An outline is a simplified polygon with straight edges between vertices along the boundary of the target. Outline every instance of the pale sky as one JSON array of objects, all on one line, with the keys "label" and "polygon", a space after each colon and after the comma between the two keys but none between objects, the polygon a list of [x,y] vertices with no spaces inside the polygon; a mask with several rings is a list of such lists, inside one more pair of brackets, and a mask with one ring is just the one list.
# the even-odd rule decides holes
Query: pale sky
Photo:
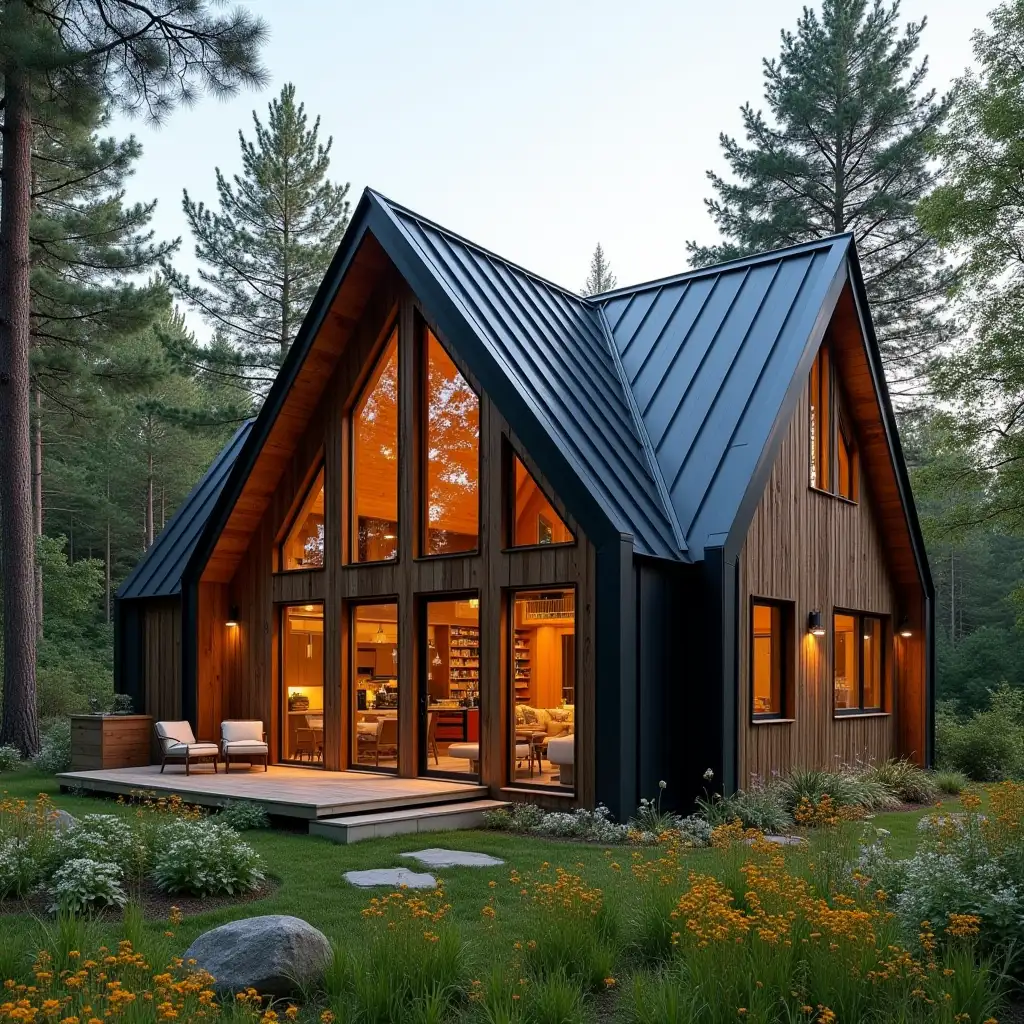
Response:
[{"label": "pale sky", "polygon": [[[595,242],[601,240],[621,286],[685,270],[687,239],[712,240],[715,233],[702,201],[709,193],[706,169],[724,170],[717,134],[740,134],[740,104],[762,105],[761,59],[778,54],[780,29],[794,29],[804,0],[518,0],[360,0],[248,0],[270,25],[264,60],[272,79],[265,92],[243,91],[227,102],[204,96],[194,108],[177,110],[159,130],[138,122],[114,125],[117,132],[134,131],[145,151],[129,190],[130,199],[159,199],[154,225],[159,237],[183,236],[181,268],[193,269],[192,244],[181,209],[182,187],[195,198],[215,202],[214,166],[230,174],[239,168],[238,129],[251,136],[251,112],[257,108],[264,120],[268,100],[289,80],[311,115],[321,115],[321,136],[333,135],[332,178],[351,182],[353,203],[366,185],[500,254],[574,290],[582,285]],[[971,61],[970,32],[984,25],[995,0],[903,0],[903,21],[928,16],[921,49],[930,59],[930,85],[943,92]]]}]

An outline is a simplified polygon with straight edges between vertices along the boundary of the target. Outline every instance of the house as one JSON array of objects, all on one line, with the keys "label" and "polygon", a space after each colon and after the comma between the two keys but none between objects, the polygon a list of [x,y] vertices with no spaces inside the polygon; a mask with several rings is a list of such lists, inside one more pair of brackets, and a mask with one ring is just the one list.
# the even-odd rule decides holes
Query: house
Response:
[{"label": "house", "polygon": [[853,240],[842,235],[588,298],[564,290],[367,189],[259,417],[241,427],[117,594],[116,687],[157,718],[188,718],[200,737],[215,737],[223,717],[262,719],[274,762],[329,769],[477,779],[494,794],[526,794],[550,806],[605,804],[622,815],[665,780],[674,803],[685,806],[704,789],[730,790],[793,767],[905,756],[926,765],[932,758],[933,589]]}]

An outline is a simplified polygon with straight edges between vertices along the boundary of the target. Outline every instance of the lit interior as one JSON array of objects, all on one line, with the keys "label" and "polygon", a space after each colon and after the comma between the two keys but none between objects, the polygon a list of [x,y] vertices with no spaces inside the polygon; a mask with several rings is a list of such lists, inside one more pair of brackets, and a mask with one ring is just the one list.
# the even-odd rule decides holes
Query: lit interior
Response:
[{"label": "lit interior", "polygon": [[540,489],[532,476],[518,456],[513,453],[513,465],[514,513],[512,547],[551,544],[573,543],[573,535]]},{"label": "lit interior", "polygon": [[836,709],[846,709],[858,707],[859,702],[859,685],[857,659],[856,619],[852,615],[837,613],[834,617],[834,701]]},{"label": "lit interior", "polygon": [[320,603],[300,606],[288,606],[283,609],[282,652],[282,674],[284,698],[283,759],[306,764],[323,762],[324,696],[324,653],[323,648],[324,626],[323,607]]},{"label": "lit interior", "polygon": [[366,562],[394,559],[398,554],[398,394],[399,378],[397,329],[391,335],[352,417],[353,471],[353,519],[355,526],[353,561]]},{"label": "lit interior", "polygon": [[[574,783],[575,741],[567,744],[564,739],[575,735],[575,646],[576,630],[574,593],[570,590],[540,590],[517,593],[514,600],[510,676],[515,707],[512,779],[519,783],[572,788]],[[559,741],[549,752],[549,744],[557,737]],[[554,762],[548,754],[558,756]]]},{"label": "lit interior", "polygon": [[426,401],[427,421],[424,433],[426,464],[424,554],[431,555],[475,551],[478,546],[479,516],[479,399],[431,331],[426,331]]},{"label": "lit interior", "polygon": [[784,712],[782,706],[783,648],[782,610],[779,606],[756,602],[753,606],[752,682],[753,690],[753,711],[755,715],[780,715]]},{"label": "lit interior", "polygon": [[371,767],[393,772],[397,771],[399,740],[398,734],[399,678],[398,651],[398,605],[393,603],[356,605],[352,613],[352,642],[355,670],[352,751],[352,763],[361,767]]},{"label": "lit interior", "polygon": [[289,570],[323,568],[324,561],[324,469],[321,468],[296,514],[293,524],[282,546],[281,555],[281,568],[285,571]]}]

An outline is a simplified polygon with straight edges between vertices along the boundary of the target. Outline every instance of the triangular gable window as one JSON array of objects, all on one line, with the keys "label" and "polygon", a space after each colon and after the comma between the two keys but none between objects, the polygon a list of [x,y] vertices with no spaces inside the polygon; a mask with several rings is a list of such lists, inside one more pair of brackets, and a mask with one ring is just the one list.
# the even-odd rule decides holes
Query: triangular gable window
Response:
[{"label": "triangular gable window", "polygon": [[513,453],[510,512],[511,527],[510,548],[573,543],[575,539],[571,531],[545,496],[517,454]]},{"label": "triangular gable window", "polygon": [[324,568],[324,468],[321,467],[301,504],[282,545],[280,562],[282,571],[317,569]]}]

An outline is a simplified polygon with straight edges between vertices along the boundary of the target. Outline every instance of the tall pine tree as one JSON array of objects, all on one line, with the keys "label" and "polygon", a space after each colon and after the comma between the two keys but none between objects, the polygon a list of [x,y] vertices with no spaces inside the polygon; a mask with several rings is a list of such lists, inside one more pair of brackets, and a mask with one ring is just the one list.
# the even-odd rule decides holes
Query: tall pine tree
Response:
[{"label": "tall pine tree", "polygon": [[292,342],[349,221],[348,184],[334,184],[328,177],[332,139],[319,142],[319,117],[310,127],[304,106],[295,102],[295,87],[289,82],[270,104],[266,126],[253,112],[254,142],[239,132],[243,172],[228,179],[216,169],[219,210],[213,210],[184,193],[183,208],[195,238],[195,254],[201,265],[196,283],[169,265],[166,273],[176,293],[198,310],[214,332],[214,346],[185,353],[210,370],[238,380],[258,395],[267,390]]},{"label": "tall pine tree", "polygon": [[582,296],[591,296],[612,290],[616,287],[617,281],[606,258],[602,245],[598,241],[591,259],[589,273],[581,291]]},{"label": "tall pine tree", "polygon": [[941,312],[950,277],[942,271],[935,242],[922,231],[914,207],[933,188],[934,176],[927,151],[948,111],[948,101],[923,88],[928,59],[915,63],[925,22],[911,23],[900,33],[898,1],[886,8],[882,0],[824,0],[820,15],[806,7],[794,34],[783,30],[780,58],[762,62],[769,118],[748,104],[741,109],[746,145],[722,133],[719,140],[732,177],[707,172],[717,196],[705,202],[725,241],[713,246],[687,243],[693,263],[699,266],[846,231],[855,235],[890,387],[896,395],[910,396],[922,388],[922,363],[942,340]]}]

